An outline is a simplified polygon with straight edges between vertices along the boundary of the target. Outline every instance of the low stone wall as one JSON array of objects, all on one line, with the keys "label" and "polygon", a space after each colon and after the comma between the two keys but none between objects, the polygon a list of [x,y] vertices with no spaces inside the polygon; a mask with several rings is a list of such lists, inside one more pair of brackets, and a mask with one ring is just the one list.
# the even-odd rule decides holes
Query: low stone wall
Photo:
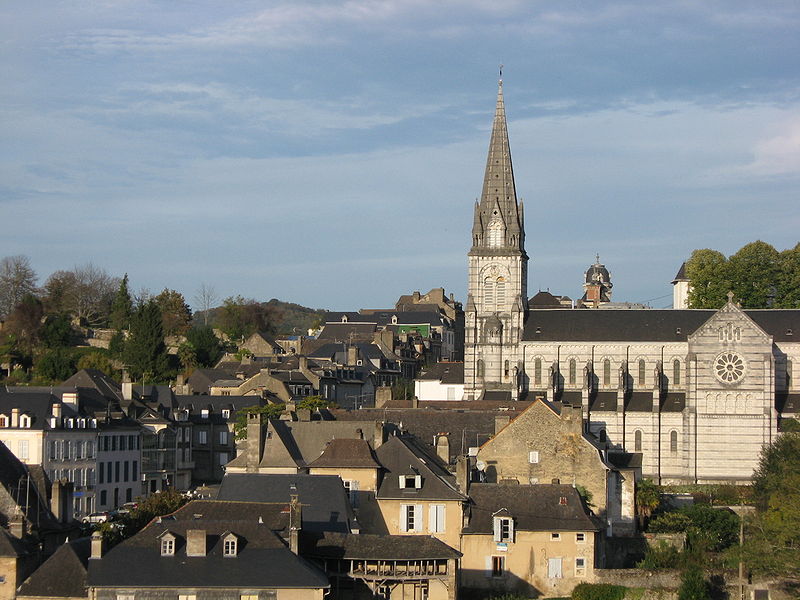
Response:
[{"label": "low stone wall", "polygon": [[675,590],[679,587],[681,574],[679,570],[662,570],[652,571],[641,569],[594,569],[596,582],[620,585],[631,588],[645,588],[651,590],[662,589]]}]

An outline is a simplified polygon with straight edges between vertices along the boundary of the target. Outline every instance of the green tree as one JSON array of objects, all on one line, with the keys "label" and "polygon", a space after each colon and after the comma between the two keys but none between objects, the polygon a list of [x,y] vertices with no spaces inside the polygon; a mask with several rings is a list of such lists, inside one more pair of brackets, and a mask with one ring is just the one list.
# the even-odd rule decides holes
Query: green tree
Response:
[{"label": "green tree", "polygon": [[151,299],[143,304],[133,315],[131,321],[130,335],[125,344],[124,361],[129,370],[131,377],[135,380],[143,379],[147,382],[155,382],[162,381],[167,377],[168,363],[167,350],[165,346],[161,312],[156,302]]},{"label": "green tree", "polygon": [[722,253],[709,249],[694,250],[686,265],[686,274],[690,281],[690,288],[688,296],[689,308],[719,309],[724,305],[727,299],[727,294],[731,287],[727,258]]},{"label": "green tree", "polygon": [[185,334],[189,329],[192,316],[191,310],[181,293],[165,288],[155,299],[161,311],[164,334],[167,336],[176,336]]},{"label": "green tree", "polygon": [[156,517],[171,514],[188,502],[188,498],[173,488],[170,488],[164,491],[155,493],[145,498],[137,498],[137,506],[127,514],[123,515],[116,524],[106,523],[97,528],[102,532],[105,542],[111,546],[136,534]]},{"label": "green tree", "polygon": [[307,409],[313,412],[320,409],[327,408],[332,404],[319,395],[313,395],[305,398],[298,403],[296,407],[298,409]]},{"label": "green tree", "polygon": [[788,249],[780,253],[779,263],[780,265],[780,274],[778,284],[778,296],[776,304],[776,308],[792,309],[800,308],[800,242],[794,248]]},{"label": "green tree", "polygon": [[746,245],[728,259],[727,273],[731,284],[731,288],[743,309],[774,307],[780,281],[780,255],[773,246],[759,240]]},{"label": "green tree", "polygon": [[209,367],[214,365],[219,359],[222,353],[220,341],[214,333],[212,328],[206,325],[190,329],[186,334],[187,342],[191,344],[195,351],[197,364],[202,367]]},{"label": "green tree", "polygon": [[647,520],[658,507],[660,505],[661,497],[660,489],[651,479],[642,479],[636,483],[635,501],[640,527],[644,528]]},{"label": "green tree", "polygon": [[237,341],[245,338],[258,331],[268,333],[273,332],[273,310],[268,306],[251,299],[246,299],[240,296],[226,298],[216,315],[216,326],[228,335],[232,340]]},{"label": "green tree", "polygon": [[182,367],[187,371],[194,369],[197,365],[197,355],[195,349],[192,344],[188,342],[185,342],[179,345],[177,354]]},{"label": "green tree", "polygon": [[76,369],[75,360],[73,354],[66,349],[62,348],[55,348],[44,353],[37,362],[35,368],[36,374],[43,379],[52,382],[60,382],[69,378],[75,373]]},{"label": "green tree", "polygon": [[109,355],[112,359],[119,360],[124,360],[125,344],[125,336],[122,331],[116,331],[112,336],[109,342]]},{"label": "green tree", "polygon": [[696,504],[679,510],[664,513],[651,520],[647,531],[658,533],[686,533],[689,546],[698,551],[704,551],[719,552],[733,545],[738,539],[739,520],[735,514],[726,509],[717,509],[709,506]]},{"label": "green tree", "polygon": [[678,600],[711,600],[710,587],[704,576],[702,569],[698,564],[692,561],[683,572],[681,578],[681,584],[678,591]]},{"label": "green tree", "polygon": [[247,416],[250,414],[259,414],[268,419],[278,418],[285,409],[285,405],[281,403],[275,403],[262,406],[256,405],[242,408],[235,413],[234,432],[236,440],[245,440],[247,437]]},{"label": "green tree", "polygon": [[40,337],[42,345],[47,348],[67,347],[70,343],[72,334],[72,327],[68,316],[62,314],[58,315],[52,315],[47,317],[40,331]]},{"label": "green tree", "polygon": [[113,363],[105,353],[98,350],[97,350],[86,353],[78,359],[77,366],[77,370],[88,369],[96,369],[113,378],[115,370]]},{"label": "green tree", "polygon": [[119,286],[111,306],[109,318],[109,326],[113,329],[120,331],[129,327],[133,310],[133,304],[128,284],[129,282],[127,272],[120,282]]}]

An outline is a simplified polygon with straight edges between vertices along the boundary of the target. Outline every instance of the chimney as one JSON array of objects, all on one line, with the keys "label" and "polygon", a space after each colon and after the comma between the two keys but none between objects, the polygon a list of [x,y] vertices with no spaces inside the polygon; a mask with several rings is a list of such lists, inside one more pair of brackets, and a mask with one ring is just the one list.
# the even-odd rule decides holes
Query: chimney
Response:
[{"label": "chimney", "polygon": [[510,415],[495,415],[495,435],[510,422]]},{"label": "chimney", "polygon": [[439,434],[436,440],[436,450],[437,454],[442,461],[446,464],[450,464],[449,447],[449,440],[447,434]]},{"label": "chimney", "polygon": [[103,550],[104,542],[102,534],[98,529],[92,533],[91,538],[91,550],[90,559],[101,559],[103,555]]},{"label": "chimney", "polygon": [[73,484],[63,477],[53,483],[51,489],[51,511],[56,518],[58,522],[65,523],[72,521],[72,510]]},{"label": "chimney", "polygon": [[61,418],[62,410],[62,406],[60,402],[54,402],[52,405],[52,416],[59,420],[59,423]]},{"label": "chimney", "polygon": [[373,439],[373,450],[377,450],[384,442],[384,425],[381,421],[376,421],[374,430]]},{"label": "chimney", "polygon": [[133,383],[131,382],[129,374],[125,371],[123,373],[121,386],[122,390],[123,400],[133,400]]},{"label": "chimney", "polygon": [[299,370],[303,373],[304,373],[309,370],[308,369],[308,359],[306,356],[302,355],[298,357]]},{"label": "chimney", "polygon": [[299,497],[295,492],[290,495],[289,517],[290,539],[290,548],[293,553],[297,555],[299,551],[299,534],[302,527],[302,507],[299,501]]},{"label": "chimney", "polygon": [[386,403],[392,401],[392,388],[387,386],[383,386],[381,387],[375,388],[375,407],[380,408],[385,407]]},{"label": "chimney", "polygon": [[26,534],[26,520],[18,508],[17,508],[8,523],[9,533],[17,539],[22,539]]},{"label": "chimney", "polygon": [[350,345],[347,349],[347,366],[356,366],[357,362],[358,354],[358,347]]},{"label": "chimney", "polygon": [[78,411],[78,392],[64,392],[62,395],[62,403],[71,407],[74,411]]},{"label": "chimney", "polygon": [[20,411],[18,407],[13,407],[11,413],[11,427],[16,429],[19,425],[19,415]]},{"label": "chimney", "polygon": [[189,557],[201,557],[206,556],[206,530],[196,529],[187,529],[186,534],[186,555]]},{"label": "chimney", "polygon": [[418,408],[419,408],[419,400],[417,396],[413,396],[412,399],[412,403],[411,407],[415,409]]},{"label": "chimney", "polygon": [[460,492],[465,495],[468,495],[469,488],[470,472],[469,457],[465,455],[461,455],[457,457],[456,468],[456,480],[457,486]]},{"label": "chimney", "polygon": [[247,418],[246,462],[246,471],[252,473],[258,472],[258,468],[261,458],[261,454],[263,447],[263,438],[262,417],[261,413],[248,413]]}]

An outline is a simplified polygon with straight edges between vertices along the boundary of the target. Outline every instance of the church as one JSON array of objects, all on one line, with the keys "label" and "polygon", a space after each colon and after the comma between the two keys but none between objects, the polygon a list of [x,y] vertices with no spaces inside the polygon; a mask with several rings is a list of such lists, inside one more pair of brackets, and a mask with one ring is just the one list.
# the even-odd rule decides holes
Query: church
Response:
[{"label": "church", "polygon": [[[745,483],[751,478],[762,447],[776,438],[782,418],[797,417],[800,395],[794,383],[793,368],[800,357],[800,310],[742,310],[732,295],[720,310],[683,309],[688,281],[679,273],[674,283],[681,300],[673,309],[598,310],[611,287],[607,277],[586,277],[609,285],[588,291],[582,308],[539,308],[527,297],[528,257],[525,248],[524,209],[516,194],[501,79],[499,87],[481,197],[475,204],[471,246],[468,255],[468,295],[465,311],[464,391],[466,400],[531,400],[540,396],[557,407],[581,407],[585,429],[606,452],[641,455],[643,475],[661,483]],[[589,268],[596,275],[598,264]]]}]

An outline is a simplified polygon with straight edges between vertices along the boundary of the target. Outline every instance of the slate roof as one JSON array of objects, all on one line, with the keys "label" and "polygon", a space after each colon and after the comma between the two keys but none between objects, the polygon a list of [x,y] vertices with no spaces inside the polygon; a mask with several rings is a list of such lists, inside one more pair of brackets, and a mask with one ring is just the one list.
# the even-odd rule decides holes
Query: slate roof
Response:
[{"label": "slate roof", "polygon": [[65,598],[70,597],[87,598],[87,565],[91,550],[91,539],[87,537],[64,543],[38,568],[24,582],[17,593],[18,596],[49,597]]},{"label": "slate roof", "polygon": [[329,531],[349,533],[351,509],[350,504],[340,478],[331,475],[281,474],[247,474],[225,473],[216,499],[220,501],[233,501],[253,503],[288,503],[293,485],[303,507],[303,528],[310,531]]},{"label": "slate roof", "polygon": [[564,405],[577,406],[582,406],[582,392],[574,390],[565,390],[560,393],[558,400]]},{"label": "slate roof", "polygon": [[592,411],[617,411],[618,396],[616,391],[597,391],[591,400],[590,409]]},{"label": "slate roof", "polygon": [[616,451],[607,453],[607,459],[610,464],[619,469],[634,469],[643,467],[642,466],[643,453],[631,453]]},{"label": "slate roof", "polygon": [[[532,485],[474,484],[470,486],[471,503],[469,524],[463,529],[463,534],[493,534],[493,516],[507,515],[514,518],[514,526],[517,531],[595,531],[601,529],[589,515],[576,489],[569,485],[542,484]],[[560,504],[561,497],[566,498],[566,504]]]},{"label": "slate roof", "polygon": [[347,323],[330,323],[325,325],[318,336],[317,340],[347,341],[356,340],[371,340],[377,328],[374,323],[359,323],[349,322]]},{"label": "slate roof", "polygon": [[208,394],[210,390],[211,385],[220,380],[230,379],[230,374],[227,370],[219,369],[200,368],[194,370],[187,380],[187,383],[191,385],[193,392],[199,394]]},{"label": "slate roof", "polygon": [[10,393],[0,390],[0,413],[10,415],[13,408],[20,408],[20,414],[27,414],[31,416],[30,430],[49,430],[50,428],[48,420],[53,402],[58,400],[48,392],[21,393]]},{"label": "slate roof", "polygon": [[[554,310],[531,310],[525,325],[523,336],[524,341],[546,342],[561,341],[677,342],[686,341],[689,336],[718,311],[712,310],[677,309],[651,310]],[[744,310],[743,312],[776,341],[794,341],[800,333],[800,310]]]},{"label": "slate roof", "polygon": [[450,384],[455,385],[464,383],[464,362],[439,362],[429,368],[423,373],[416,378],[422,380],[441,381],[442,384]]},{"label": "slate roof", "polygon": [[637,412],[651,412],[653,409],[653,391],[633,391],[628,394],[625,407],[626,411]]},{"label": "slate roof", "polygon": [[[113,548],[101,559],[90,559],[89,564],[89,586],[111,588],[207,588],[329,588],[328,580],[325,574],[312,564],[291,552],[287,546],[271,529],[267,522],[261,523],[236,503],[228,503],[212,518],[200,511],[205,510],[206,505],[193,502],[178,511],[189,518],[165,518],[153,521],[137,534]],[[199,529],[206,532],[207,551],[205,556],[193,557],[186,556],[186,531]],[[222,534],[233,532],[238,538],[238,552],[236,557],[224,557],[222,551]],[[168,531],[176,536],[175,556],[161,556],[159,536]]]},{"label": "slate roof", "polygon": [[795,414],[800,413],[800,393],[777,392],[776,395],[776,408],[780,414]]},{"label": "slate roof", "polygon": [[681,265],[675,277],[672,282],[673,283],[680,281],[684,281],[688,280],[686,272],[686,262],[684,261]]},{"label": "slate roof", "polygon": [[[385,470],[376,495],[380,499],[429,500],[464,500],[465,496],[457,491],[454,478],[437,457],[427,452],[411,437],[392,436],[374,452]],[[399,475],[422,475],[422,488],[400,488]]]},{"label": "slate roof", "polygon": [[342,438],[331,440],[318,458],[310,463],[308,467],[337,467],[376,468],[380,467],[367,441],[360,439],[347,439]]},{"label": "slate roof", "polygon": [[686,401],[685,392],[669,392],[661,399],[661,412],[681,412],[685,409]]},{"label": "slate roof", "polygon": [[528,305],[530,309],[548,309],[565,308],[561,304],[559,299],[548,291],[540,291],[528,300]]},{"label": "slate roof", "polygon": [[325,449],[330,440],[339,438],[352,439],[372,439],[376,425],[375,421],[290,421],[270,420],[269,423],[263,456],[260,464],[265,467],[272,466],[296,466],[303,467],[317,459]]},{"label": "slate roof", "polygon": [[501,402],[511,402],[512,400],[510,391],[496,390],[486,390],[483,394],[482,399],[486,401]]},{"label": "slate roof", "polygon": [[[41,478],[45,475],[38,470],[31,474],[28,468],[0,441],[0,484],[14,501],[32,526],[37,530],[56,529],[64,528],[55,518],[49,508],[49,504],[46,497],[40,496],[40,492],[43,488]],[[0,513],[0,525],[7,526],[11,515]],[[30,480],[31,485],[27,485]]]},{"label": "slate roof", "polygon": [[408,560],[453,559],[461,557],[461,553],[432,536],[398,535],[387,536],[368,534],[344,534],[326,533],[322,538],[306,538],[301,548],[303,554],[313,557],[335,559]]},{"label": "slate roof", "polygon": [[13,536],[5,528],[0,528],[0,557],[19,557],[24,556],[29,553],[25,543]]},{"label": "slate roof", "polygon": [[92,388],[96,390],[106,398],[112,400],[122,401],[123,397],[120,384],[101,371],[96,369],[82,369],[62,383],[62,387]]}]

